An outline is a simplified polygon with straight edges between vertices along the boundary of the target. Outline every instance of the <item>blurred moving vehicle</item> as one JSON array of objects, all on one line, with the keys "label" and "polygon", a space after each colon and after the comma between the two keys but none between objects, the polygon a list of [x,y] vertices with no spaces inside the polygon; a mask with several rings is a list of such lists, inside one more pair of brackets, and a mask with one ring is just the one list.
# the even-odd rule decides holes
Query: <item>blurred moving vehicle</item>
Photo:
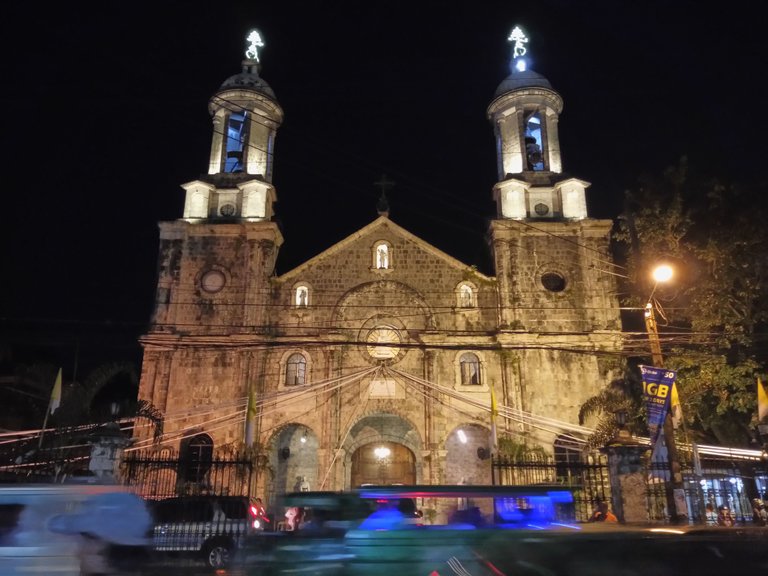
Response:
[{"label": "blurred moving vehicle", "polygon": [[287,509],[298,508],[304,520],[296,530],[259,535],[251,546],[258,559],[248,570],[248,574],[374,574],[425,575],[444,565],[446,560],[477,569],[477,558],[473,550],[474,543],[486,539],[490,531],[523,530],[561,524],[559,520],[567,520],[572,500],[570,492],[551,487],[433,486],[368,486],[350,492],[298,492],[284,495],[279,503]]},{"label": "blurred moving vehicle", "polygon": [[65,576],[84,576],[92,574],[124,574],[129,570],[140,569],[143,561],[147,559],[150,546],[151,516],[143,500],[120,486],[95,484],[31,484],[31,485],[0,485],[0,572],[3,576],[32,573]]},{"label": "blurred moving vehicle", "polygon": [[372,500],[390,509],[390,521],[392,503],[404,498],[413,498],[424,511],[431,507],[433,522],[415,525],[403,518],[384,526],[367,520],[345,534],[345,549],[350,558],[345,565],[345,573],[357,576],[390,575],[407,576],[411,575],[536,576],[601,576],[605,574],[621,574],[625,576],[670,575],[720,576],[727,574],[763,573],[768,567],[768,529],[750,528],[651,526],[625,526],[615,523],[575,523],[573,519],[572,494],[558,486],[460,486],[395,486],[367,487],[358,491],[361,498]]},{"label": "blurred moving vehicle", "polygon": [[151,507],[155,522],[152,539],[154,550],[158,552],[201,556],[210,568],[223,568],[228,566],[249,535],[264,530],[267,519],[263,507],[257,499],[252,500],[245,496],[198,495],[175,497],[152,502]]},{"label": "blurred moving vehicle", "polygon": [[[378,509],[357,527],[345,534],[345,546],[350,559],[346,567],[347,573],[365,575],[397,573],[401,576],[409,574],[495,574],[492,563],[478,553],[484,543],[492,539],[497,545],[502,541],[520,538],[515,533],[552,530],[573,531],[578,528],[573,521],[572,493],[557,485],[512,486],[476,486],[463,484],[436,486],[366,486],[357,491],[360,498],[377,503]],[[404,502],[413,502],[422,515],[422,521],[414,523],[411,514],[403,511],[412,509],[414,505],[402,506]],[[502,544],[500,550],[508,550]]]},{"label": "blurred moving vehicle", "polygon": [[575,523],[572,494],[558,486],[457,486],[367,486],[348,493],[298,493],[284,495],[282,505],[303,507],[307,521],[294,532],[273,532],[256,538],[269,545],[256,562],[246,564],[246,575],[257,576],[268,574],[326,574],[356,576],[447,576],[600,576],[611,573],[626,576],[670,575],[721,576],[726,574],[763,573],[768,565],[768,529],[763,527],[719,527],[625,526],[615,523]]},{"label": "blurred moving vehicle", "polygon": [[287,521],[279,523],[276,531],[259,533],[249,538],[244,555],[248,573],[253,575],[298,573],[311,574],[343,574],[351,557],[347,551],[344,537],[348,531],[358,526],[373,510],[373,505],[354,492],[312,491],[288,493],[280,496],[275,509],[296,513],[301,520],[296,527]]}]

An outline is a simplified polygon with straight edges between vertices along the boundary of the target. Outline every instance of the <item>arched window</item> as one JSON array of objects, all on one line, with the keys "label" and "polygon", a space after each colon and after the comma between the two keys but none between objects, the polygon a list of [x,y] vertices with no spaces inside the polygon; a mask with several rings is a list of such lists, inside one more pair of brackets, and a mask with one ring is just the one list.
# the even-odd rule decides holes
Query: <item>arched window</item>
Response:
[{"label": "arched window", "polygon": [[458,289],[458,304],[460,308],[472,308],[476,306],[475,297],[475,292],[472,286],[466,283],[462,283]]},{"label": "arched window", "polygon": [[184,480],[191,482],[201,482],[205,477],[212,465],[213,455],[213,442],[210,436],[206,434],[199,434],[190,438],[181,445],[181,475]]},{"label": "arched window", "polygon": [[288,357],[286,364],[286,369],[285,386],[296,386],[305,384],[306,372],[306,359],[301,353],[295,353]]},{"label": "arched window", "polygon": [[461,385],[481,385],[480,363],[479,359],[474,353],[463,353],[460,358]]},{"label": "arched window", "polygon": [[388,269],[390,266],[389,251],[389,247],[386,243],[381,243],[376,246],[375,252],[376,262],[375,267],[378,269]]},{"label": "arched window", "polygon": [[540,113],[536,110],[528,113],[525,119],[525,137],[526,159],[526,169],[533,171],[541,171],[545,169],[543,153],[543,126]]},{"label": "arched window", "polygon": [[305,307],[309,306],[309,291],[307,286],[303,285],[296,287],[295,294],[294,305],[297,307]]},{"label": "arched window", "polygon": [[225,167],[225,172],[230,173],[242,172],[244,168],[244,164],[245,160],[244,155],[246,147],[248,119],[247,112],[233,112],[229,115],[227,127]]}]

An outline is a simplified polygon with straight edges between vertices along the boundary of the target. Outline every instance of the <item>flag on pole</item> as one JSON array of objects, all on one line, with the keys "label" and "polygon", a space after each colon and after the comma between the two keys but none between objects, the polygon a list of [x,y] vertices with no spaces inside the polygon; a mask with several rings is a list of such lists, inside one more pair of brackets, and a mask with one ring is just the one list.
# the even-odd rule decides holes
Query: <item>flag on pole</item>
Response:
[{"label": "flag on pole", "polygon": [[491,441],[492,453],[496,454],[498,450],[498,441],[496,423],[497,410],[497,406],[493,383],[491,383],[489,387],[490,388],[491,404]]},{"label": "flag on pole", "polygon": [[681,425],[683,418],[681,405],[676,382],[672,383],[670,403],[672,421],[674,429],[676,429]]},{"label": "flag on pole", "polygon": [[768,396],[762,382],[761,378],[758,375],[757,380],[757,393],[758,415],[758,421],[762,422],[764,418],[768,417]]},{"label": "flag on pole", "polygon": [[248,394],[248,398],[245,422],[245,442],[246,446],[254,445],[256,433],[256,404],[253,387],[249,385]]},{"label": "flag on pole", "polygon": [[62,387],[62,369],[60,368],[57,375],[53,389],[51,395],[49,403],[49,413],[52,414],[59,408],[61,403]]}]

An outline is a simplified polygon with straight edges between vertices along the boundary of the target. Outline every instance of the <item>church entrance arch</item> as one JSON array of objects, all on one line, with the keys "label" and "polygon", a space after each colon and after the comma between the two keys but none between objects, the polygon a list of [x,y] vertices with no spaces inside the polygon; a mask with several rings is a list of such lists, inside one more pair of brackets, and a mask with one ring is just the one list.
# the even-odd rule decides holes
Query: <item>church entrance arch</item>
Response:
[{"label": "church entrance arch", "polygon": [[394,484],[416,484],[415,461],[415,456],[411,450],[401,444],[390,442],[373,442],[359,447],[351,456],[351,485],[355,487],[365,484],[389,485]]},{"label": "church entrance arch", "polygon": [[350,488],[356,488],[363,484],[416,484],[421,481],[420,456],[422,448],[421,436],[418,430],[409,420],[398,414],[379,412],[365,416],[351,426],[344,445],[346,475],[344,485]]}]

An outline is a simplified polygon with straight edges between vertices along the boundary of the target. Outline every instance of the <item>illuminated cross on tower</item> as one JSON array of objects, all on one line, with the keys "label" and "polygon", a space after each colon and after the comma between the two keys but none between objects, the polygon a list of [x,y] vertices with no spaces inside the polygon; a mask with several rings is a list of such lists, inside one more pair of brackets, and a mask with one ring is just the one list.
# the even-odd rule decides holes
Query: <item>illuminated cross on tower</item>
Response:
[{"label": "illuminated cross on tower", "polygon": [[522,57],[527,53],[527,49],[525,46],[529,40],[523,31],[519,26],[515,26],[507,40],[513,43],[512,57],[516,68],[520,71],[524,71],[526,67],[525,61]]},{"label": "illuminated cross on tower", "polygon": [[247,40],[250,44],[246,50],[245,54],[247,58],[251,60],[255,60],[259,63],[258,49],[264,46],[264,43],[258,31],[256,30],[252,30],[247,38]]}]

